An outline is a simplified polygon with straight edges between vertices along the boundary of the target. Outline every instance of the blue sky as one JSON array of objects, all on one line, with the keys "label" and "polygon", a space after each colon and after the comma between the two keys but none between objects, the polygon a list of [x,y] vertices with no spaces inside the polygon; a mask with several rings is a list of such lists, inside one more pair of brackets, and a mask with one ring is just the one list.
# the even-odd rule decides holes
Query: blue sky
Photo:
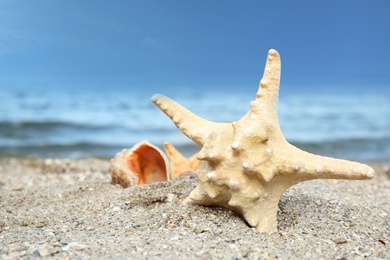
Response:
[{"label": "blue sky", "polygon": [[268,50],[275,47],[282,56],[282,84],[304,86],[337,88],[341,85],[378,86],[390,89],[390,1],[363,1],[357,0],[329,1],[235,1],[231,0],[163,1],[101,1],[63,0],[53,1],[1,0],[0,5],[0,87],[29,86],[42,86],[59,87],[68,85],[98,87],[122,86],[132,88],[147,88],[162,92],[162,88],[256,88],[262,75]]}]

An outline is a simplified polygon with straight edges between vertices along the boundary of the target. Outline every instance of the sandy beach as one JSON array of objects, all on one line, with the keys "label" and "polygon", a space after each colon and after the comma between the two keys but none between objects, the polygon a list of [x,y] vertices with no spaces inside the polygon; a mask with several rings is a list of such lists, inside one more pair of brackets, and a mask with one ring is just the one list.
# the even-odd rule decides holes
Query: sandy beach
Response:
[{"label": "sandy beach", "polygon": [[279,204],[278,219],[279,232],[271,234],[259,233],[252,229],[236,213],[220,208],[213,208],[182,204],[182,201],[197,184],[196,176],[185,177],[166,183],[160,183],[125,188],[111,183],[108,160],[90,158],[75,160],[1,157],[0,165],[0,259],[30,259],[41,258],[68,259],[274,259],[390,259],[390,164],[370,165],[376,169],[375,179],[368,181],[323,180],[308,181],[292,187],[285,192]]}]

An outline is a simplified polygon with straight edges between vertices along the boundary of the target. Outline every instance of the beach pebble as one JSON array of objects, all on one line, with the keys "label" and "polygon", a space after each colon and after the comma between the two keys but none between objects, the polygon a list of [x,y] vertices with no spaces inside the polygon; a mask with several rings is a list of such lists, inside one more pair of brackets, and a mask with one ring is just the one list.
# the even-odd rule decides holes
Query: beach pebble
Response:
[{"label": "beach pebble", "polygon": [[374,250],[372,247],[364,246],[359,246],[355,248],[355,253],[360,256],[365,257],[369,257],[367,256],[373,255],[371,254],[375,251]]},{"label": "beach pebble", "polygon": [[112,208],[112,211],[117,212],[117,211],[121,211],[121,208],[118,206],[116,206]]},{"label": "beach pebble", "polygon": [[83,244],[78,244],[75,248],[76,251],[82,251],[88,247],[87,245]]},{"label": "beach pebble", "polygon": [[336,244],[342,244],[347,242],[347,237],[346,239],[345,235],[340,235],[342,236],[339,236],[331,240]]},{"label": "beach pebble", "polygon": [[70,249],[70,245],[66,244],[64,245],[62,245],[61,248],[62,251],[68,251]]},{"label": "beach pebble", "polygon": [[167,201],[170,202],[171,202],[175,199],[176,195],[171,193],[168,193],[167,196]]},{"label": "beach pebble", "polygon": [[46,247],[44,247],[44,248],[36,250],[35,253],[35,254],[39,256],[44,257],[49,255],[49,249]]},{"label": "beach pebble", "polygon": [[61,231],[64,233],[68,232],[70,230],[69,226],[65,225],[61,227]]},{"label": "beach pebble", "polygon": [[194,230],[197,234],[209,232],[211,233],[212,232],[212,228],[210,226],[204,225],[197,225]]},{"label": "beach pebble", "polygon": [[25,188],[21,185],[15,185],[11,187],[11,190],[14,191],[20,191],[24,189]]}]

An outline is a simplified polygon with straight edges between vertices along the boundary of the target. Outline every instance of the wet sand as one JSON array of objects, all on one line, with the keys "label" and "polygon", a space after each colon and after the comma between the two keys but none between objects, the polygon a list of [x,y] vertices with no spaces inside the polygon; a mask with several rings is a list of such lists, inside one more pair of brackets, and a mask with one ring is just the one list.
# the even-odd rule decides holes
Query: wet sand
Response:
[{"label": "wet sand", "polygon": [[2,157],[0,161],[0,259],[32,259],[44,257],[52,259],[238,259],[364,259],[390,259],[390,164],[371,165],[376,169],[375,179],[368,181],[323,180],[308,181],[292,187],[285,192],[279,204],[278,219],[279,232],[271,234],[259,233],[252,229],[235,213],[225,209],[186,205],[180,203],[197,184],[196,176],[185,177],[168,182],[125,188],[112,184],[108,170],[110,161],[92,158],[79,160],[18,158]]}]

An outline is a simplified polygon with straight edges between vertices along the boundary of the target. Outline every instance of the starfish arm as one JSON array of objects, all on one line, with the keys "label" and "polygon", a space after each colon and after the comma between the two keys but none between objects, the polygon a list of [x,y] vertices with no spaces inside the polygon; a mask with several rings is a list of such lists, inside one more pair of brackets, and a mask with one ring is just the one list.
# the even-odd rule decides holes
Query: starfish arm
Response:
[{"label": "starfish arm", "polygon": [[175,158],[177,160],[185,160],[185,159],[181,153],[170,143],[169,142],[165,142],[164,145],[164,147],[168,157],[171,161]]},{"label": "starfish arm", "polygon": [[316,155],[303,151],[291,145],[290,149],[289,153],[282,157],[288,156],[290,162],[285,162],[283,168],[290,172],[295,172],[296,178],[301,180],[324,179],[338,179],[361,180],[373,178],[375,173],[373,169],[367,165],[351,161]]},{"label": "starfish arm", "polygon": [[263,76],[260,82],[258,91],[256,97],[257,100],[261,99],[261,102],[265,103],[265,107],[269,107],[273,109],[276,114],[277,112],[278,96],[280,83],[281,67],[281,60],[279,54],[275,49],[271,49],[268,53],[266,64]]},{"label": "starfish arm", "polygon": [[196,158],[197,153],[195,154],[190,158],[185,158],[171,143],[167,142],[164,143],[165,150],[170,161],[171,162],[172,178],[177,178],[183,176],[189,175],[197,171],[199,168],[202,162]]},{"label": "starfish arm", "polygon": [[209,128],[213,129],[215,123],[209,121],[197,116],[179,104],[165,96],[157,94],[152,96],[152,100],[175,124],[184,134],[196,143],[201,147],[203,146],[205,137],[205,133],[196,129]]}]

